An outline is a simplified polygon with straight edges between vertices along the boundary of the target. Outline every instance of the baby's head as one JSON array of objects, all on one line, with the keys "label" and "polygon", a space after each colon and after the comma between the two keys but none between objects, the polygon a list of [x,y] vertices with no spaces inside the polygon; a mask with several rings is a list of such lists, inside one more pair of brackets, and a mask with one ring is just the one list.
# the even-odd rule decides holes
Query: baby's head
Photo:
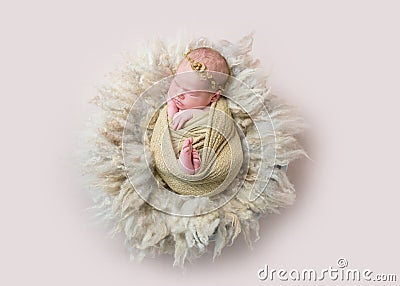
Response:
[{"label": "baby's head", "polygon": [[200,108],[208,106],[219,99],[221,91],[225,85],[230,73],[229,67],[225,59],[220,53],[213,49],[205,47],[202,47],[191,51],[185,55],[185,57],[180,63],[177,69],[177,73],[172,82],[168,92],[170,98],[173,98],[178,108],[181,109]]}]

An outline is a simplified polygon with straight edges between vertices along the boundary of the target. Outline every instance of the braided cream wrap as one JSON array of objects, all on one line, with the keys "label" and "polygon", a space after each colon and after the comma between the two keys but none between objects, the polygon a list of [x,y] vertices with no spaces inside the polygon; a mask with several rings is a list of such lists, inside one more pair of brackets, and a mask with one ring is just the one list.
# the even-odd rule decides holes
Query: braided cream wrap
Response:
[{"label": "braided cream wrap", "polygon": [[[188,121],[182,129],[176,130],[170,127],[167,116],[166,106],[160,112],[153,131],[151,141],[151,149],[157,171],[170,188],[178,194],[199,196],[202,195],[212,195],[224,191],[235,178],[239,171],[243,161],[243,153],[239,136],[235,128],[235,124],[231,117],[227,102],[225,98],[220,98],[217,102],[213,102],[209,111]],[[194,175],[185,174],[179,167],[177,161],[178,152],[182,149],[183,141],[191,137],[194,139],[193,146],[201,155],[202,161],[200,170]]]}]

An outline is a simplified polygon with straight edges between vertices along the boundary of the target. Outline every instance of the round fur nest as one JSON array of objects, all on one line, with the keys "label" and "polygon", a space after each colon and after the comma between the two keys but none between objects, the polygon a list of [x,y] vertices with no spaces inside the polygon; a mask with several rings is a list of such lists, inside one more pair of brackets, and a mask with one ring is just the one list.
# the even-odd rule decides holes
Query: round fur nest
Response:
[{"label": "round fur nest", "polygon": [[[125,64],[113,74],[111,84],[99,88],[99,95],[92,101],[102,110],[91,120],[88,132],[90,137],[84,167],[89,186],[94,199],[96,215],[111,224],[114,234],[122,232],[126,235],[126,243],[132,259],[141,260],[145,257],[153,257],[159,254],[174,254],[175,260],[174,265],[183,266],[185,261],[195,258],[206,252],[211,241],[215,241],[213,252],[214,258],[220,254],[224,246],[231,245],[237,236],[242,232],[248,245],[259,239],[259,216],[268,213],[277,213],[279,208],[287,206],[293,203],[295,196],[293,185],[288,180],[285,167],[293,160],[306,155],[294,136],[303,130],[304,126],[303,120],[294,113],[291,107],[279,101],[270,91],[267,85],[267,77],[261,72],[258,61],[251,56],[252,36],[248,35],[237,43],[225,41],[212,42],[204,38],[187,41],[181,40],[171,44],[161,41],[155,41],[147,44],[137,56],[128,56]],[[139,185],[146,186],[146,174],[135,174],[132,183],[126,161],[133,162],[138,169],[147,169],[152,163],[145,159],[146,140],[137,135],[143,115],[133,113],[133,120],[138,122],[137,126],[126,129],[127,117],[132,116],[131,107],[141,95],[159,81],[173,74],[185,51],[205,46],[213,48],[221,53],[226,59],[232,71],[232,76],[240,81],[255,95],[252,99],[247,92],[235,94],[235,101],[241,103],[247,101],[249,108],[245,113],[231,105],[234,119],[241,128],[250,144],[262,144],[252,137],[252,127],[257,120],[271,122],[273,129],[273,136],[265,135],[271,130],[258,130],[259,134],[273,146],[273,160],[269,161],[267,168],[260,168],[261,157],[253,154],[249,157],[250,162],[241,189],[223,205],[216,209],[193,216],[175,215],[155,208],[134,189]],[[252,197],[251,193],[256,180],[265,184],[265,188],[259,188],[257,196]],[[123,137],[127,132],[131,134],[133,143],[129,146],[125,145]],[[268,114],[267,119],[255,98],[262,103]]]}]

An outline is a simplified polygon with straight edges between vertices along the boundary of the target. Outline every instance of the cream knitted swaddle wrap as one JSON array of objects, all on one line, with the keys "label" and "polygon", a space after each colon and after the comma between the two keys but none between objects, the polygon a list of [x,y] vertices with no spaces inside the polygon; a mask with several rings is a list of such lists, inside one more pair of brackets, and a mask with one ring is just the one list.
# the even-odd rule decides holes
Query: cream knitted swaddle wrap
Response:
[{"label": "cream knitted swaddle wrap", "polygon": [[[213,195],[224,191],[235,178],[240,170],[243,160],[243,153],[240,138],[238,134],[227,103],[226,99],[221,97],[218,101],[212,104],[210,110],[187,121],[182,129],[175,130],[171,127],[167,117],[167,109],[166,105],[160,112],[156,122],[151,140],[150,146],[155,163],[156,171],[169,187],[175,192],[182,195],[192,195],[196,196]],[[197,173],[193,175],[186,174],[178,165],[177,158],[182,147],[184,140],[191,137],[193,138],[193,147],[199,152],[201,160],[201,166]]]}]

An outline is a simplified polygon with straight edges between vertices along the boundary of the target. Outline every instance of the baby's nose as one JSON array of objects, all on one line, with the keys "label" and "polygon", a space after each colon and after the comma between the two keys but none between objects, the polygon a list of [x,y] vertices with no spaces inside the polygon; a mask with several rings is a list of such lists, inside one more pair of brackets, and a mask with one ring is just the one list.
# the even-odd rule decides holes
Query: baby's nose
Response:
[{"label": "baby's nose", "polygon": [[182,100],[182,99],[186,98],[184,96],[184,94],[180,94],[179,96],[178,94],[178,98]]}]

